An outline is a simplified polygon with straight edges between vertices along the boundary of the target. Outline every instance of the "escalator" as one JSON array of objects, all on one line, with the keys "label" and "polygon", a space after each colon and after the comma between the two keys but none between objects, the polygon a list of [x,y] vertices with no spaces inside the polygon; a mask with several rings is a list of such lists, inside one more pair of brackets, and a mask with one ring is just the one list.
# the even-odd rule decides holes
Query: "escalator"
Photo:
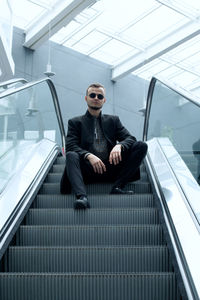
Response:
[{"label": "escalator", "polygon": [[16,234],[14,245],[9,247],[5,256],[3,265],[4,271],[0,275],[1,289],[1,299],[57,299],[107,299],[111,300],[124,299],[181,299],[177,287],[177,282],[159,218],[158,212],[144,166],[142,168],[142,180],[134,184],[136,195],[130,196],[108,195],[112,184],[100,184],[88,185],[88,192],[92,208],[85,211],[74,211],[73,206],[74,195],[60,195],[59,188],[59,183],[64,165],[63,157],[58,157],[53,165],[31,207]]},{"label": "escalator", "polygon": [[[185,271],[184,259],[186,255],[177,248],[174,236],[180,232],[172,235],[176,228],[170,224],[173,214],[167,206],[173,199],[164,200],[170,193],[171,182],[167,179],[168,186],[163,193],[162,179],[167,173],[163,161],[161,167],[157,165],[161,158],[161,151],[163,146],[163,156],[166,160],[168,148],[173,146],[166,135],[160,140],[154,138],[150,140],[148,157],[141,166],[141,179],[126,187],[136,190],[134,195],[108,195],[111,188],[111,183],[86,185],[91,208],[86,210],[73,210],[74,195],[60,195],[59,184],[64,167],[65,159],[62,154],[64,143],[62,136],[57,133],[63,131],[62,122],[59,116],[57,125],[58,130],[52,133],[51,123],[45,124],[43,117],[42,128],[37,129],[37,138],[33,140],[33,132],[30,140],[30,132],[33,128],[33,123],[29,124],[23,137],[29,137],[27,142],[29,146],[31,139],[32,153],[44,153],[39,163],[43,168],[36,168],[35,172],[24,187],[25,191],[15,204],[15,209],[0,227],[1,231],[0,296],[1,300],[41,300],[50,299],[91,300],[95,299],[104,300],[161,300],[198,299],[198,286],[195,286],[195,276],[191,278],[192,271]],[[2,185],[1,195],[7,197],[7,191],[11,185]],[[1,160],[6,158],[8,150],[12,159],[12,149],[10,148],[2,155]],[[60,114],[58,104],[54,104],[52,108],[56,114]],[[17,149],[22,141],[21,134],[20,138],[13,143]],[[31,100],[38,109],[31,113],[36,114],[39,109],[39,102]],[[7,176],[8,180],[17,183],[14,176]],[[42,86],[45,82],[36,82],[33,87]],[[38,156],[30,155],[34,162],[38,162]],[[54,141],[49,141],[50,136],[56,137]],[[157,144],[156,155],[152,151]],[[19,88],[20,92],[26,91],[26,88]],[[9,129],[13,137],[13,128]],[[26,157],[30,165],[30,156]],[[48,79],[48,86],[52,85]],[[44,140],[47,135],[49,140]]]}]

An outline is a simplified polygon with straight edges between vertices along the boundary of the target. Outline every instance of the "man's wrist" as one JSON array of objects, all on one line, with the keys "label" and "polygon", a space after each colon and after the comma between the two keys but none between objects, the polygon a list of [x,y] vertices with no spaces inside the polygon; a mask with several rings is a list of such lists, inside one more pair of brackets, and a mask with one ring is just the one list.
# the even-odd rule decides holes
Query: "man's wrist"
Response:
[{"label": "man's wrist", "polygon": [[87,152],[89,153],[87,153],[84,155],[84,159],[88,159],[86,158],[92,153]]},{"label": "man's wrist", "polygon": [[120,143],[116,144],[120,146],[121,146],[121,150],[123,151],[124,150],[124,146]]}]

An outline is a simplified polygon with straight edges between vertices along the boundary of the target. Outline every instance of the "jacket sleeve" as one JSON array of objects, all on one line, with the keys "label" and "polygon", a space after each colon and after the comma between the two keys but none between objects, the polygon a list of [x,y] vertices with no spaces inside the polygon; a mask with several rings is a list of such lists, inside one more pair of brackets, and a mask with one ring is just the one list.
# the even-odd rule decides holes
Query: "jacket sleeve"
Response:
[{"label": "jacket sleeve", "polygon": [[123,126],[118,116],[116,116],[116,139],[127,151],[136,140],[136,138],[130,134],[128,130]]},{"label": "jacket sleeve", "polygon": [[66,140],[66,153],[70,151],[74,151],[78,153],[79,155],[84,156],[85,156],[86,153],[88,153],[88,151],[83,149],[80,147],[81,141],[81,128],[80,124],[76,121],[72,119],[71,118],[68,122],[68,130]]}]

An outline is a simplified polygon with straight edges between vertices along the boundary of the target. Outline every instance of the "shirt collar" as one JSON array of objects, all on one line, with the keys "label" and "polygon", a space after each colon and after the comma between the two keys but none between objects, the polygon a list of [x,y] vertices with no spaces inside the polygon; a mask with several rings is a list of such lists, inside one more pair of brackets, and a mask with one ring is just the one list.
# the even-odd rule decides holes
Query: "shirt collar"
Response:
[{"label": "shirt collar", "polygon": [[[95,119],[96,117],[92,115],[91,114],[87,109],[85,116],[91,119]],[[97,119],[101,119],[102,114],[101,110],[100,113],[98,117],[97,118]]]}]

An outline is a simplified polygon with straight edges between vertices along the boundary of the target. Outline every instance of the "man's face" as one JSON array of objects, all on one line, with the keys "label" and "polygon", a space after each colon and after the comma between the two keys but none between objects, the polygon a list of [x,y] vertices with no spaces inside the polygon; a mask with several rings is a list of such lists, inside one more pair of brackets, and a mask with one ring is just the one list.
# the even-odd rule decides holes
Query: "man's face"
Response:
[{"label": "man's face", "polygon": [[101,109],[106,100],[104,96],[105,96],[105,94],[104,89],[100,87],[101,88],[90,87],[88,90],[88,95],[84,97],[87,103],[88,107],[94,110],[98,110]]}]

